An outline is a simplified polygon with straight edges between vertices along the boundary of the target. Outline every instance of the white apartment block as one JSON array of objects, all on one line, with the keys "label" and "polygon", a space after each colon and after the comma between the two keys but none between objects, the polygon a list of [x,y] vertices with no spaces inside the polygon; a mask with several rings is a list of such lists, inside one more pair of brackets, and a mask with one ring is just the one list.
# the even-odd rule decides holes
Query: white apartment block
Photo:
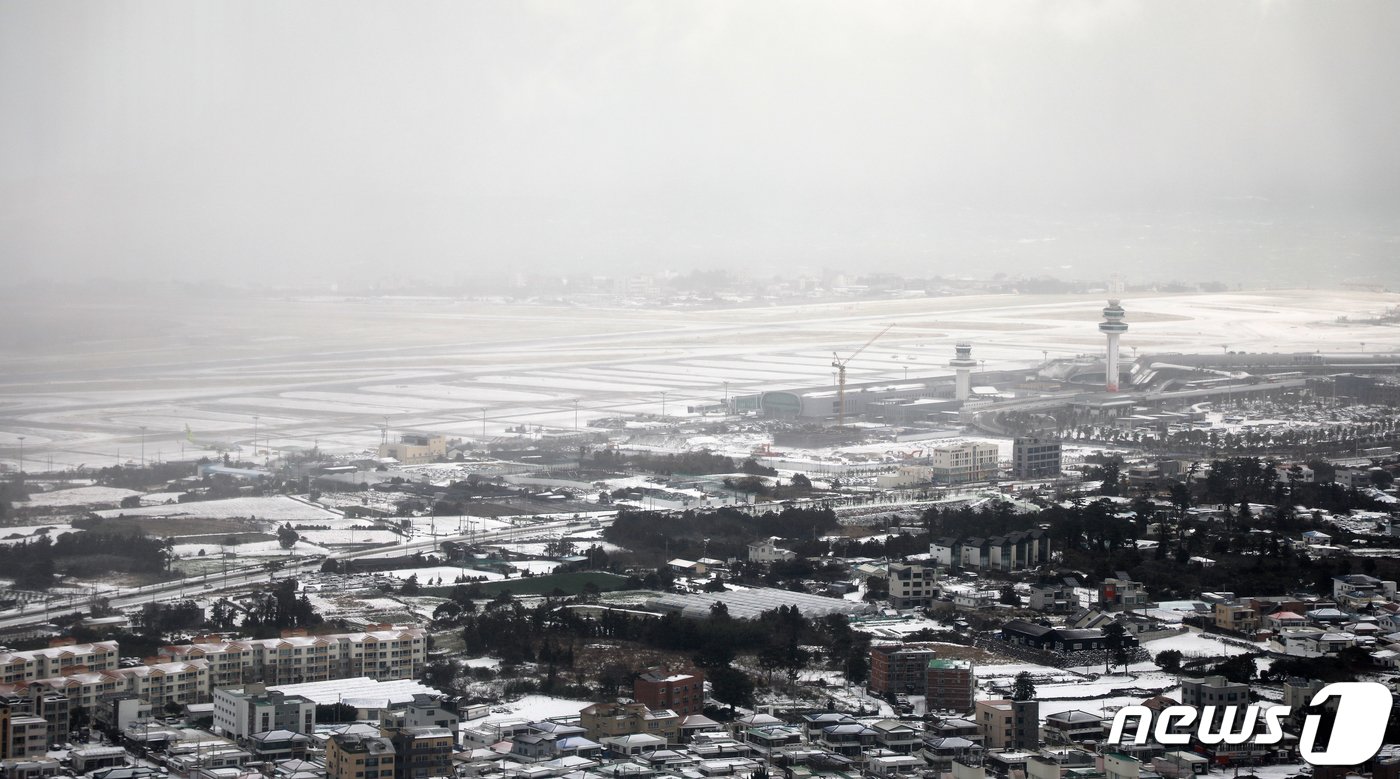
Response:
[{"label": "white apartment block", "polygon": [[201,703],[210,701],[209,668],[207,662],[197,661],[165,663],[92,672],[85,672],[31,681],[20,686],[26,688],[36,687],[61,693],[68,697],[73,707],[81,706],[90,711],[96,711],[105,695],[130,692],[158,709],[170,702],[183,703]]},{"label": "white apartment block", "polygon": [[944,484],[952,484],[988,480],[997,476],[999,468],[999,447],[995,444],[972,442],[966,442],[956,445],[937,447],[931,450],[931,477],[934,482]]},{"label": "white apartment block", "polygon": [[314,636],[296,635],[273,639],[202,642],[161,647],[160,658],[168,660],[200,660],[209,663],[211,688],[238,687],[249,683],[260,682],[270,685],[291,684],[365,676],[380,681],[417,678],[426,664],[426,632],[417,627],[387,627],[369,632]]},{"label": "white apartment block", "polygon": [[315,703],[306,697],[298,695],[287,695],[279,691],[267,691],[260,685],[251,685],[247,688],[220,689],[214,690],[214,724],[223,735],[241,742],[254,734],[275,730],[287,730],[308,735],[315,732]]},{"label": "white apartment block", "polygon": [[88,644],[72,644],[35,650],[0,653],[0,683],[11,685],[65,675],[79,668],[89,671],[99,671],[116,669],[119,661],[119,647],[115,640]]}]

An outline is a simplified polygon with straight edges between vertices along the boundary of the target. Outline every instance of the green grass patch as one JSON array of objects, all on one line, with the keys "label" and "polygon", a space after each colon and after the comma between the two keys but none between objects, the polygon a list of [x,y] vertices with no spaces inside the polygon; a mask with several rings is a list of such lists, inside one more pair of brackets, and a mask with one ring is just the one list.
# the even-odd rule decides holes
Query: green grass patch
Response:
[{"label": "green grass patch", "polygon": [[[551,595],[557,589],[568,595],[577,595],[582,593],[585,586],[591,582],[601,591],[613,591],[622,589],[626,581],[626,577],[604,572],[592,571],[581,571],[477,583],[485,596],[494,596],[508,589],[513,595]],[[423,588],[423,594],[446,597],[457,585]]]}]

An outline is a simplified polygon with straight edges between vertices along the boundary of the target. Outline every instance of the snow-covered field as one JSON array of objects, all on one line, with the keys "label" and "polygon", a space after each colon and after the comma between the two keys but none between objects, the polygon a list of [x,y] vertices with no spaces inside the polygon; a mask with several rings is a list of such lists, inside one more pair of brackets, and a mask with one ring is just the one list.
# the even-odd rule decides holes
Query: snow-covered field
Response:
[{"label": "snow-covered field", "polygon": [[167,505],[145,506],[138,508],[108,510],[96,512],[99,516],[107,517],[124,516],[176,516],[218,519],[251,518],[281,522],[310,522],[323,523],[327,520],[344,519],[341,515],[333,511],[288,497],[279,495],[266,497],[245,497]]},{"label": "snow-covered field", "polygon": [[1186,658],[1199,657],[1222,657],[1243,654],[1249,651],[1236,645],[1224,642],[1207,634],[1193,632],[1144,642],[1143,647],[1155,657],[1157,653],[1170,649],[1180,651]]},{"label": "snow-covered field", "polygon": [[489,582],[507,578],[499,573],[455,566],[435,566],[431,567],[393,570],[382,572],[386,575],[400,579],[407,579],[411,576],[417,576],[420,585],[427,586],[431,580],[439,580],[444,585],[452,585],[459,576],[465,576],[471,579],[484,579]]},{"label": "snow-covered field", "polygon": [[528,721],[536,721],[556,717],[577,716],[580,710],[587,707],[591,702],[541,695],[527,695],[515,701],[500,704],[492,707],[491,712],[483,721],[494,722],[510,719],[524,719]]},{"label": "snow-covered field", "polygon": [[118,504],[126,497],[142,494],[133,490],[101,486],[86,486],[44,493],[32,493],[29,500],[20,504],[21,506],[42,507],[71,507],[101,504]]}]

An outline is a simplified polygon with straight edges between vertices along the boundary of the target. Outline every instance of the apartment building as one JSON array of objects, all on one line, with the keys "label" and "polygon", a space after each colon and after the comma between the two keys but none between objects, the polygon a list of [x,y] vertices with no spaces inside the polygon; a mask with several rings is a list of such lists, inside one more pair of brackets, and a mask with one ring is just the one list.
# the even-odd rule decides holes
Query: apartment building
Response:
[{"label": "apartment building", "polygon": [[67,643],[36,650],[0,653],[0,683],[11,685],[60,676],[79,671],[95,671],[112,670],[118,668],[119,654],[118,642],[106,641],[86,644]]},{"label": "apartment building", "polygon": [[130,692],[145,700],[158,710],[170,703],[182,704],[211,702],[211,691],[207,663],[200,661],[160,663],[105,672],[125,681],[125,691]]},{"label": "apartment building", "polygon": [[972,710],[976,685],[975,669],[970,661],[953,659],[935,658],[928,662],[926,673],[926,707],[929,711],[946,710],[962,713]]},{"label": "apartment building", "polygon": [[984,569],[1006,571],[1023,570],[1036,567],[1049,561],[1051,554],[1051,542],[1049,533],[1042,528],[986,538],[974,537],[950,542],[943,538],[930,546],[935,561],[940,561],[946,556],[953,564],[966,569]]},{"label": "apartment building", "polygon": [[909,609],[930,606],[936,595],[936,566],[930,562],[897,563],[891,562],[887,568],[889,599],[892,607],[896,609]]},{"label": "apartment building", "polygon": [[669,709],[680,715],[703,714],[704,704],[704,673],[698,670],[673,675],[661,669],[651,669],[634,680],[633,698],[651,709]]},{"label": "apartment building", "polygon": [[328,779],[394,779],[396,756],[392,742],[388,738],[349,734],[334,734],[326,741],[325,765]]},{"label": "apartment building", "polygon": [[394,779],[427,779],[431,777],[453,777],[452,754],[455,743],[455,732],[446,728],[431,727],[382,728],[382,734],[392,742],[394,749]]},{"label": "apartment building", "polygon": [[231,641],[196,639],[193,643],[162,647],[158,654],[165,660],[201,660],[209,663],[212,688],[235,687],[261,681],[269,686],[365,676],[379,681],[416,678],[426,664],[426,633],[422,628],[384,626],[369,632],[308,636],[302,631],[290,631],[281,638]]},{"label": "apartment building", "polygon": [[47,752],[49,743],[49,723],[42,717],[34,715],[33,701],[24,696],[13,693],[0,694],[0,759],[8,760],[42,756]]},{"label": "apartment building", "polygon": [[1030,437],[1018,437],[1013,440],[1013,477],[1017,479],[1036,479],[1060,477],[1062,465],[1062,447],[1059,441]]},{"label": "apartment building", "polygon": [[928,664],[937,656],[931,645],[921,644],[895,645],[873,645],[870,650],[870,667],[869,689],[871,693],[886,696],[897,693],[912,694],[923,694],[926,688]]},{"label": "apartment building", "polygon": [[81,672],[58,677],[36,680],[17,686],[32,695],[40,691],[56,692],[66,696],[74,708],[79,706],[94,712],[105,697],[122,693],[130,693],[145,700],[158,709],[169,703],[205,703],[210,701],[210,690],[208,664],[200,659],[187,662],[173,662],[93,672]]},{"label": "apartment building", "polygon": [[241,688],[216,689],[213,693],[214,711],[214,724],[224,736],[243,742],[256,733],[280,730],[311,735],[315,727],[315,702],[300,695],[287,695],[279,691],[267,691],[263,685],[256,684]]},{"label": "apartment building", "polygon": [[1035,749],[1039,741],[1038,703],[1034,701],[1016,701],[1005,699],[976,701],[974,717],[983,740],[983,747],[989,750],[1006,749]]},{"label": "apartment building", "polygon": [[975,442],[966,442],[960,444],[933,448],[930,453],[931,477],[936,484],[954,484],[990,480],[998,475],[999,447],[994,444]]}]

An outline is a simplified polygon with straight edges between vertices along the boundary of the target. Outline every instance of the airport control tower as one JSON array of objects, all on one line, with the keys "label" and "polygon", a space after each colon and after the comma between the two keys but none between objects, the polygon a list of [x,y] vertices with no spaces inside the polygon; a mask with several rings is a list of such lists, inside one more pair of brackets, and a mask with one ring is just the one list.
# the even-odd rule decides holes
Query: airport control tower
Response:
[{"label": "airport control tower", "polygon": [[1118,299],[1109,299],[1107,307],[1103,309],[1104,321],[1097,326],[1107,337],[1107,349],[1105,365],[1105,389],[1110,392],[1117,392],[1119,388],[1119,336],[1127,331],[1128,325],[1124,322],[1125,312]]},{"label": "airport control tower", "polygon": [[977,365],[977,361],[971,358],[971,344],[964,342],[955,344],[956,356],[948,365],[956,370],[955,396],[956,400],[967,400],[970,395],[971,381],[971,370]]}]

